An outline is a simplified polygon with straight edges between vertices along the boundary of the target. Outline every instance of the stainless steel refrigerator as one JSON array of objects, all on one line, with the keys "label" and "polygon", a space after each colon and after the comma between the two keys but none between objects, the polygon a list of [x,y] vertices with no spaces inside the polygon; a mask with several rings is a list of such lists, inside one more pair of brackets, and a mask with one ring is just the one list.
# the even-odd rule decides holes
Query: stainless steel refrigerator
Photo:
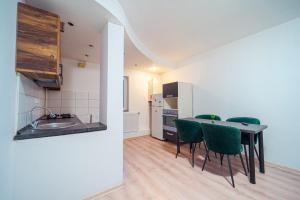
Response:
[{"label": "stainless steel refrigerator", "polygon": [[163,99],[162,94],[153,94],[151,100],[151,136],[157,138],[161,140],[163,140],[163,119],[162,115],[163,107]]}]

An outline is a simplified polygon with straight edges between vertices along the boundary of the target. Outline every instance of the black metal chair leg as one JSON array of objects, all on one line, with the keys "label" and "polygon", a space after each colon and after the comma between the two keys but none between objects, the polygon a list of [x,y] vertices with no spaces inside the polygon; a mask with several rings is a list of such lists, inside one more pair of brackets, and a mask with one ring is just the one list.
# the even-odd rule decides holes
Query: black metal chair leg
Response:
[{"label": "black metal chair leg", "polygon": [[202,168],[202,172],[204,169],[205,165],[208,158],[208,155],[209,151],[207,151],[206,154],[204,162]]},{"label": "black metal chair leg", "polygon": [[232,186],[235,187],[233,176],[232,171],[230,159],[228,154],[227,156],[228,164],[231,177],[232,182]]},{"label": "black metal chair leg", "polygon": [[221,164],[222,166],[224,154],[220,154],[220,158]]},{"label": "black metal chair leg", "polygon": [[193,143],[190,143],[190,153],[192,153]]},{"label": "black metal chair leg", "polygon": [[244,171],[246,176],[247,176],[247,173],[244,163],[241,153],[239,155],[241,160]]},{"label": "black metal chair leg", "polygon": [[203,142],[204,144],[207,155],[209,161],[211,161],[209,156],[209,152],[207,147],[205,143],[206,142]]},{"label": "black metal chair leg", "polygon": [[192,167],[194,167],[194,157],[195,151],[197,144],[197,143],[193,144],[192,145]]},{"label": "black metal chair leg", "polygon": [[180,144],[178,140],[177,142],[177,146],[176,159],[177,157],[180,152]]},{"label": "black metal chair leg", "polygon": [[247,169],[248,173],[249,171],[249,167],[248,158],[246,145],[244,143],[244,149],[246,161]]}]

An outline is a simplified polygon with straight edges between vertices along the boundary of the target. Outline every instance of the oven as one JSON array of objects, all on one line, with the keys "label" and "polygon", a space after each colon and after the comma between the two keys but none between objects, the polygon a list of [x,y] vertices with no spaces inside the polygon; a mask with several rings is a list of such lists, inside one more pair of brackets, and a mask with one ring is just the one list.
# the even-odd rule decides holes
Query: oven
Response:
[{"label": "oven", "polygon": [[177,131],[175,123],[175,120],[178,119],[178,110],[172,109],[163,109],[163,128],[164,132],[166,131],[174,133],[178,132]]}]

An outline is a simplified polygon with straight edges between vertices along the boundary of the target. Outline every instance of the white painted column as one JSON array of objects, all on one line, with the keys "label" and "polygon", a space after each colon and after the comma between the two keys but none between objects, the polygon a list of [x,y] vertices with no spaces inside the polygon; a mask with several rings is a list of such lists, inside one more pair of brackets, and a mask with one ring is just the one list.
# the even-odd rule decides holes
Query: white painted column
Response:
[{"label": "white painted column", "polygon": [[[100,81],[100,112],[99,116],[101,122],[107,124],[108,128],[113,128],[116,120],[118,121],[117,125],[123,125],[123,88],[124,60],[124,29],[122,26],[110,23],[107,23],[102,32],[101,37],[101,48]],[[123,132],[123,128],[120,130],[120,134],[124,133]]]}]

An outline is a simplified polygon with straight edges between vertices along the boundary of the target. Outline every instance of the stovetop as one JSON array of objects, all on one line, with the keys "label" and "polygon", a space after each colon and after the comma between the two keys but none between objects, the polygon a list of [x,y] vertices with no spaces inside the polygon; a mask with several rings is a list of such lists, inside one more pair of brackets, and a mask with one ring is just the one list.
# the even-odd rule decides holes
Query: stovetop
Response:
[{"label": "stovetop", "polygon": [[60,119],[71,118],[75,117],[71,114],[69,113],[66,113],[62,114],[54,114],[54,116],[46,115],[46,119]]}]

